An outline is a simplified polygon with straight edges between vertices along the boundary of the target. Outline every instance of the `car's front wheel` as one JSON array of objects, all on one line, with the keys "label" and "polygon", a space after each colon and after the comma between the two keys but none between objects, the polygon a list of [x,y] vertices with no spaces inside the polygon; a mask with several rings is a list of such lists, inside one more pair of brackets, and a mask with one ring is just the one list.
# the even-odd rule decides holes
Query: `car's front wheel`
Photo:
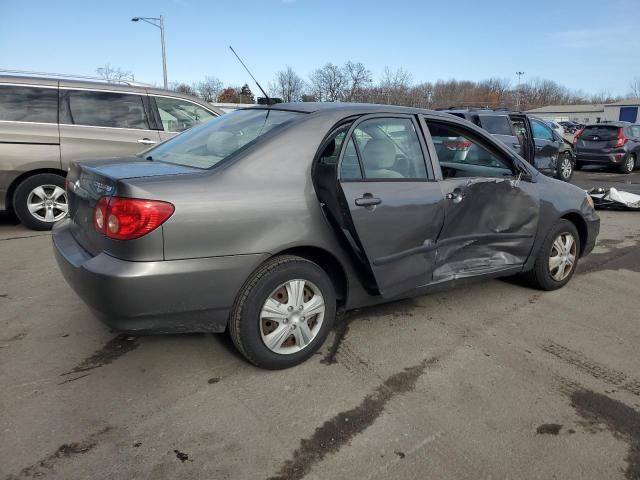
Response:
[{"label": "car's front wheel", "polygon": [[532,286],[544,290],[554,290],[562,287],[570,280],[576,270],[580,249],[580,240],[577,229],[573,223],[565,219],[561,219],[550,230],[536,258],[533,269],[525,273],[525,277]]},{"label": "car's front wheel", "polygon": [[13,210],[23,225],[33,230],[50,230],[53,224],[66,216],[68,209],[68,202],[64,186],[64,177],[51,173],[44,173],[31,176],[22,181],[16,189],[13,198]]},{"label": "car's front wheel", "polygon": [[557,178],[568,183],[571,179],[574,171],[573,162],[571,155],[568,151],[559,156],[558,163],[558,171]]},{"label": "car's front wheel", "polygon": [[635,155],[631,154],[629,154],[624,160],[620,167],[620,171],[625,174],[629,174],[633,172],[635,168],[636,164],[635,166],[636,160]]},{"label": "car's front wheel", "polygon": [[270,369],[281,369],[291,367],[303,362],[319,349],[332,327],[336,312],[336,303],[334,287],[326,272],[316,264],[296,256],[285,255],[272,258],[259,267],[245,283],[238,295],[230,317],[229,332],[233,342],[240,352],[251,362],[260,367]]}]

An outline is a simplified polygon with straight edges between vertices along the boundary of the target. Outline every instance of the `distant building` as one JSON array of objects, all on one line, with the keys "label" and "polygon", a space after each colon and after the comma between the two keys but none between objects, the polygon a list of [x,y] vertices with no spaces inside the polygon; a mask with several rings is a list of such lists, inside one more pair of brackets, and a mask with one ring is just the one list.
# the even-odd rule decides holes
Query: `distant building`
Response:
[{"label": "distant building", "polygon": [[573,121],[579,123],[597,123],[605,120],[605,109],[603,104],[590,104],[586,105],[555,105],[536,108],[526,112],[544,119],[549,119],[557,122],[562,121]]},{"label": "distant building", "polygon": [[606,104],[568,105],[557,105],[547,106],[530,110],[527,112],[545,119],[551,119],[557,121],[574,121],[580,123],[598,123],[604,121],[618,121],[639,122],[638,110],[640,106],[640,99],[628,99],[622,101]]}]

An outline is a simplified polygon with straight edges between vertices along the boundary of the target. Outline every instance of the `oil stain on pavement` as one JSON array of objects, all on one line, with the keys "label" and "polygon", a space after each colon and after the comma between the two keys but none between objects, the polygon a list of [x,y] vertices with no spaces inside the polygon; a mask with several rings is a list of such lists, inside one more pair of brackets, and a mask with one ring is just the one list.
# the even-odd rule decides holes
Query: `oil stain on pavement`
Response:
[{"label": "oil stain on pavement", "polygon": [[310,438],[301,440],[298,449],[293,453],[292,458],[286,461],[275,476],[268,480],[299,480],[309,473],[314,465],[330,454],[337,453],[342,447],[367,428],[381,415],[387,403],[397,395],[412,391],[415,387],[418,380],[428,367],[433,366],[438,362],[438,357],[426,359],[416,366],[410,367],[389,377],[370,394],[365,397],[358,406],[346,411],[339,413],[317,428]]},{"label": "oil stain on pavement", "polygon": [[640,480],[640,412],[624,404],[605,395],[584,389],[573,391],[570,397],[572,405],[580,416],[591,422],[603,423],[612,433],[628,442],[629,448],[626,459],[627,465],[625,476],[628,480]]},{"label": "oil stain on pavement", "polygon": [[139,345],[135,337],[123,334],[113,338],[101,348],[85,359],[79,364],[71,370],[62,374],[64,376],[76,373],[84,372],[98,368],[111,363],[122,356],[138,347]]},{"label": "oil stain on pavement", "polygon": [[65,459],[86,453],[93,449],[97,444],[100,437],[111,430],[111,427],[106,427],[101,430],[94,433],[84,440],[80,441],[61,445],[57,450],[38,462],[21,470],[18,475],[10,475],[5,480],[19,480],[29,478],[35,478],[42,477],[52,472],[57,464]]}]

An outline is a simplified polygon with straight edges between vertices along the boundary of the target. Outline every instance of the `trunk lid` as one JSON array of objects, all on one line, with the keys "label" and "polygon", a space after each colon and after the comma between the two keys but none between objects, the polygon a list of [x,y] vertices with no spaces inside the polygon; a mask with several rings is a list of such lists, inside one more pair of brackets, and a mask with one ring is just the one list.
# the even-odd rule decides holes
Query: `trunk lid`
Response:
[{"label": "trunk lid", "polygon": [[576,149],[582,152],[589,153],[595,153],[602,152],[615,147],[618,140],[618,133],[621,127],[615,126],[588,126],[581,133],[576,142]]},{"label": "trunk lid", "polygon": [[[132,158],[100,160],[73,164],[69,171],[67,178],[67,192],[69,204],[69,216],[72,222],[71,229],[72,234],[78,243],[93,256],[105,251],[120,258],[127,257],[121,246],[126,243],[139,244],[145,241],[145,237],[125,242],[109,239],[95,229],[94,224],[94,213],[97,202],[101,197],[127,196],[127,180],[148,177],[202,173],[202,170],[183,166],[145,160],[137,157]],[[148,235],[158,234],[158,232],[152,232]]]}]

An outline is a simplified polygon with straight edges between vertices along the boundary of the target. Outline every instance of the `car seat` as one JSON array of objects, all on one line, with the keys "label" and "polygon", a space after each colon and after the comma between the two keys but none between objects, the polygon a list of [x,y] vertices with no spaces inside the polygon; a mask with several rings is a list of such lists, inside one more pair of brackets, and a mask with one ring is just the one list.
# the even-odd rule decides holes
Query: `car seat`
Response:
[{"label": "car seat", "polygon": [[396,171],[391,169],[394,165],[396,161],[396,154],[395,147],[389,140],[377,138],[372,138],[366,144],[362,152],[363,160],[366,176],[369,178],[404,178],[403,175]]}]

